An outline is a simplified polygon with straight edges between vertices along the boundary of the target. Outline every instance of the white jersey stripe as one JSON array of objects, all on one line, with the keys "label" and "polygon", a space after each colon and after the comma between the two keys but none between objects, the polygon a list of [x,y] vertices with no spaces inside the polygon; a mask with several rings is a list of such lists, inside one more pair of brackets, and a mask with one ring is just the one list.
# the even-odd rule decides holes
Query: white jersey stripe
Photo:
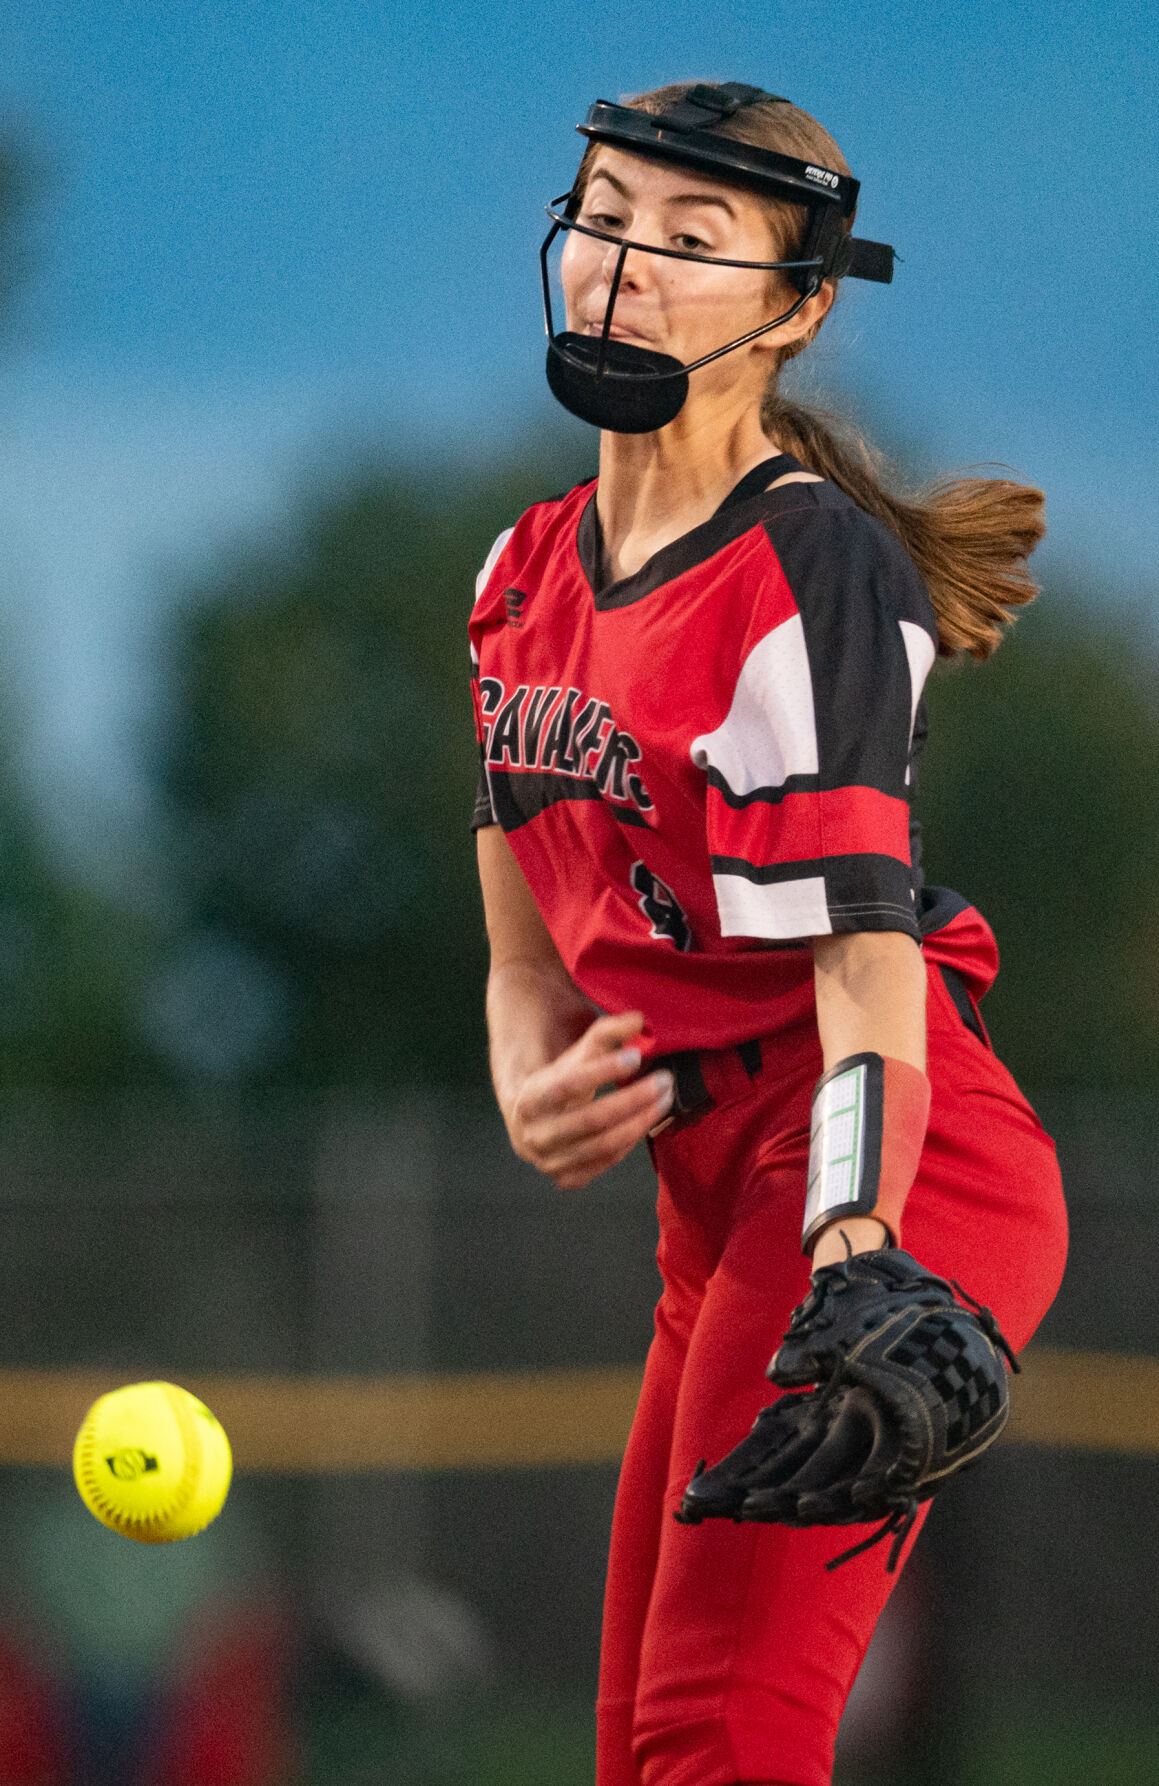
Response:
[{"label": "white jersey stripe", "polygon": [[[690,747],[691,760],[700,770],[716,769],[734,794],[745,795],[759,788],[780,787],[790,776],[818,773],[819,761],[812,687],[802,619],[798,613],[780,624],[758,641],[741,668],[728,716],[716,731],[694,738]],[[736,934],[766,934],[745,930]]]},{"label": "white jersey stripe", "polygon": [[[898,624],[903,637],[910,677],[911,694],[910,741],[912,747],[913,732],[918,704],[924,687],[925,681],[936,657],[936,644],[924,628],[911,621],[899,620]],[[905,776],[906,784],[911,782],[912,768],[907,764]]]},{"label": "white jersey stripe", "polygon": [[513,526],[501,532],[490,549],[485,562],[476,579],[475,592],[475,602],[481,598],[498,559],[514,532]]},{"label": "white jersey stripe", "polygon": [[713,880],[723,936],[759,937],[768,940],[796,940],[814,935],[831,934],[833,927],[828,908],[824,878],[820,876],[761,885],[739,875],[714,873]]}]

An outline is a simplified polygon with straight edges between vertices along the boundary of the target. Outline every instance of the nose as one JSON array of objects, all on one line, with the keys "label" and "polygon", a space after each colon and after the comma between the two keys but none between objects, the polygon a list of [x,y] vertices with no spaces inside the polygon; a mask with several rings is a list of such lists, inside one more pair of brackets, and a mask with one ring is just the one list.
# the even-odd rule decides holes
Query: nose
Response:
[{"label": "nose", "polygon": [[653,257],[637,249],[627,249],[622,246],[609,244],[602,263],[602,278],[609,289],[638,291],[648,284],[651,269],[649,264]]}]

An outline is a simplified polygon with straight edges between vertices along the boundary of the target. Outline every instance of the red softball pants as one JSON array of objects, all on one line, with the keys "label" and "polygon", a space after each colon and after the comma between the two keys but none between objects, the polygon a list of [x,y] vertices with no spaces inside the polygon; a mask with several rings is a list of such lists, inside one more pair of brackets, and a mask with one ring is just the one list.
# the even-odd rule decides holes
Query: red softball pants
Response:
[{"label": "red softball pants", "polygon": [[[808,1289],[808,1265],[800,1251],[811,1095],[822,1065],[813,1014],[806,1025],[763,1041],[761,1074],[751,1082],[733,1050],[701,1059],[716,1106],[699,1120],[664,1132],[651,1144],[659,1176],[660,1264],[663,1286],[639,1405],[624,1462],[615,1508],[605,1607],[598,1717],[598,1786],[828,1786],[839,1717],[893,1581],[879,1547],[827,1574],[824,1564],[874,1527],[807,1528],[711,1521],[696,1527],[677,1525],[672,1516],[699,1457],[715,1463],[742,1437],[773,1394],[763,1372],[793,1309]],[[1024,1347],[1058,1291],[1066,1256],[1066,1220],[1053,1145],[1007,1071],[956,1011],[936,966],[929,971],[928,1025],[932,1112],[920,1172],[905,1209],[903,1243],[920,1261],[992,1308],[1013,1347]]]}]

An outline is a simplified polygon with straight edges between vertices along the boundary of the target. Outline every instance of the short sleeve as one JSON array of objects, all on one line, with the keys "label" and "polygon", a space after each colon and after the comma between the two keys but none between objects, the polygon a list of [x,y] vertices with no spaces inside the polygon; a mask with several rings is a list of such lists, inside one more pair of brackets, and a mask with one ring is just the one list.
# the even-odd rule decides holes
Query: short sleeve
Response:
[{"label": "short sleeve", "polygon": [[[492,805],[480,737],[480,769],[471,821],[471,830],[475,832],[497,823]],[[508,528],[497,536],[476,579],[475,588],[475,601],[481,600],[492,572],[503,550],[512,536],[513,528]],[[472,651],[472,683],[473,695],[477,690],[479,666]]]},{"label": "short sleeve", "polygon": [[496,824],[497,820],[493,808],[485,764],[481,759],[475,800],[471,820],[471,831],[475,832]]},{"label": "short sleeve", "polygon": [[900,930],[918,939],[909,824],[910,761],[915,719],[922,688],[936,653],[936,624],[923,582],[898,540],[864,513],[851,507],[784,514],[767,526],[775,557],[769,574],[785,578],[780,620],[760,636],[746,640],[729,711],[719,728],[692,741],[692,760],[706,772],[708,845],[722,935],[790,942],[837,932]]}]

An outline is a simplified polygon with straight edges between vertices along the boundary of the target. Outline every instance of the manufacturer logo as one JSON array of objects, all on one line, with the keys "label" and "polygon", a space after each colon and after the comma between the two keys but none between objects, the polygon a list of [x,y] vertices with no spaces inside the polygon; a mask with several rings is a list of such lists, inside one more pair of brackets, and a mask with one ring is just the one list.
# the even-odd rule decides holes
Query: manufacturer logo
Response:
[{"label": "manufacturer logo", "polygon": [[106,1462],[111,1472],[117,1480],[126,1482],[138,1480],[142,1475],[159,1471],[159,1463],[157,1458],[140,1449],[126,1448],[106,1457]]},{"label": "manufacturer logo", "polygon": [[528,597],[527,593],[515,588],[507,588],[504,592],[507,625],[516,628],[521,628],[523,624],[523,609]]},{"label": "manufacturer logo", "polygon": [[806,177],[833,190],[837,189],[839,182],[839,176],[831,171],[809,164],[805,170]]}]

